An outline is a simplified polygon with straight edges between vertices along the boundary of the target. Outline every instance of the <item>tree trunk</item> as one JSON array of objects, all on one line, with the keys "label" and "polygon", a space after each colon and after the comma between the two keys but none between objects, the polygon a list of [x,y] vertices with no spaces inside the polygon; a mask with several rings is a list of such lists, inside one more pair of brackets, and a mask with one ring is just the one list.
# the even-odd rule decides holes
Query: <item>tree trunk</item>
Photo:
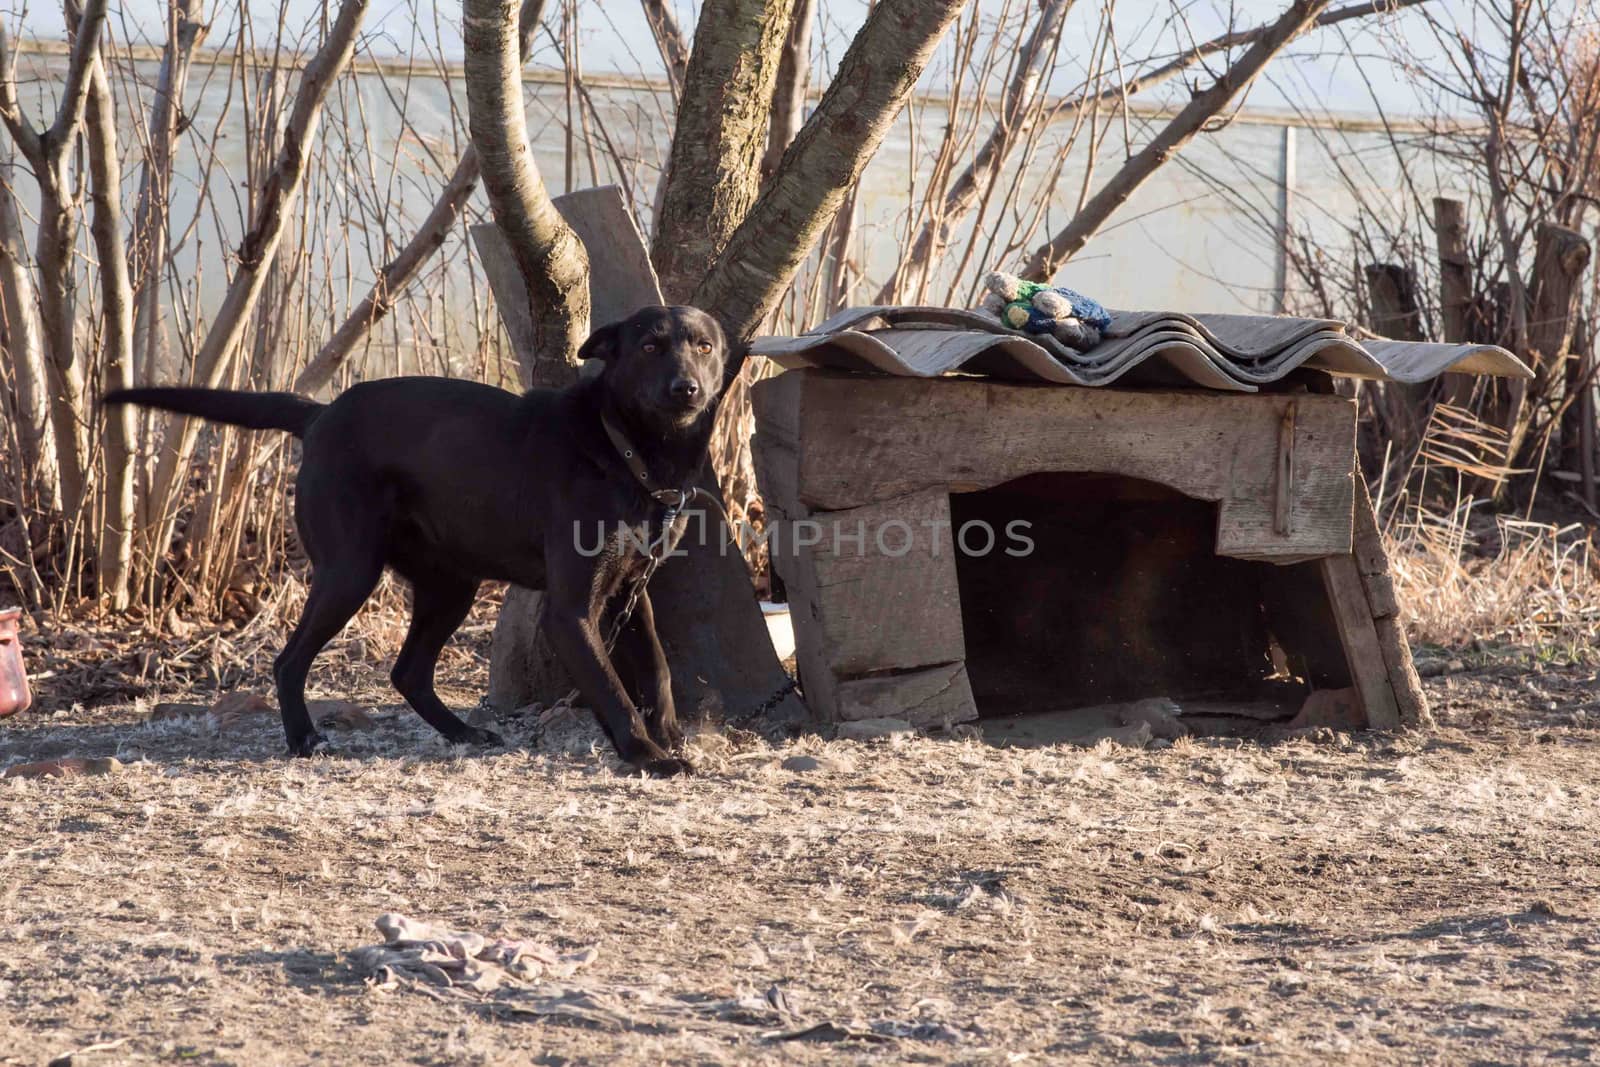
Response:
[{"label": "tree trunk", "polygon": [[[1581,293],[1580,282],[1591,258],[1589,239],[1573,229],[1546,222],[1537,229],[1531,288],[1531,306],[1527,321],[1528,349],[1522,354],[1536,375],[1532,383],[1520,379],[1512,384],[1509,416],[1504,424],[1509,432],[1507,460],[1518,466],[1538,410],[1527,402],[1527,396],[1549,397],[1551,376],[1563,373],[1575,327],[1575,313]],[[1497,495],[1505,492],[1502,484]]]},{"label": "tree trunk", "polygon": [[[174,166],[174,144],[192,57],[209,28],[198,20],[199,0],[170,0],[167,10],[167,35],[148,122],[148,136],[128,246],[128,260],[134,299],[132,382],[140,383],[156,382],[166,377],[166,339],[162,299],[163,274],[168,261],[171,180]],[[136,464],[136,517],[139,528],[147,533],[155,528],[157,517],[151,491],[154,455],[150,437],[154,414],[141,408],[133,411],[136,438],[140,442]]]},{"label": "tree trunk", "polygon": [[780,56],[789,29],[794,0],[707,0],[701,11],[678,114],[652,254],[667,302],[685,303],[755,199],[759,188],[760,166]]},{"label": "tree trunk", "polygon": [[83,516],[88,473],[87,400],[83,368],[77,360],[73,262],[81,207],[72,194],[71,150],[83,125],[91,71],[98,63],[99,42],[107,11],[107,0],[87,0],[80,14],[70,2],[65,13],[72,30],[68,68],[53,121],[47,130],[35,130],[17,102],[14,63],[5,33],[0,29],[0,115],[33,169],[41,192],[35,258],[49,389],[50,423],[54,436],[64,514],[72,521]]},{"label": "tree trunk", "polygon": [[1538,227],[1533,270],[1528,358],[1536,373],[1536,382],[1532,389],[1535,395],[1547,396],[1549,377],[1560,372],[1569,351],[1574,329],[1574,315],[1581,292],[1579,283],[1592,253],[1588,239],[1578,231],[1545,222]]},{"label": "tree trunk", "polygon": [[533,366],[522,366],[527,385],[564,385],[576,377],[575,354],[589,330],[589,301],[586,252],[554,207],[534,161],[528,138],[520,70],[516,0],[464,0],[465,69],[470,135],[480,157],[484,184],[495,219],[520,266],[527,289],[534,334]]},{"label": "tree trunk", "polygon": [[60,509],[61,495],[54,442],[51,433],[48,377],[32,278],[29,270],[20,217],[12,190],[14,162],[8,158],[0,161],[0,247],[0,343],[10,363],[16,394],[15,416],[21,469],[33,475],[29,490],[36,495],[37,507],[46,512]]},{"label": "tree trunk", "polygon": [[[735,346],[746,344],[780,299],[823,229],[831,222],[903,106],[944,33],[965,5],[965,0],[882,0],[873,10],[842,59],[833,82],[782,159],[782,163],[695,292],[693,303],[716,313]],[[728,379],[738,372],[739,360],[730,360]]]},{"label": "tree trunk", "polygon": [[1211,120],[1238,96],[1284,46],[1314,25],[1330,0],[1294,0],[1286,11],[1258,38],[1244,54],[1207,89],[1196,94],[1150,143],[1128,160],[1058,234],[1034,251],[1020,272],[1024,278],[1047,282],[1066,261],[1081,250],[1093,235],[1153,173],[1172,158]]},{"label": "tree trunk", "polygon": [[774,90],[767,144],[761,167],[762,181],[768,180],[777,169],[783,154],[804,124],[810,69],[810,53],[812,29],[816,16],[816,0],[795,0],[790,27],[780,55]]},{"label": "tree trunk", "polygon": [[71,151],[82,128],[91,68],[97,63],[100,34],[106,18],[107,0],[87,0],[80,15],[70,3],[65,14],[72,29],[68,67],[52,123],[46,130],[35,129],[17,99],[14,58],[4,28],[0,25],[0,117],[32,168],[40,190],[35,256],[40,317],[48,390],[49,424],[53,435],[62,510],[70,522],[82,517],[87,477],[87,426],[84,375],[76,355],[72,265],[80,206],[71,194]]},{"label": "tree trunk", "polygon": [[87,482],[88,446],[83,415],[86,398],[83,369],[77,359],[75,339],[75,301],[72,257],[78,232],[78,205],[63,201],[60,190],[70,187],[63,160],[40,173],[40,205],[34,258],[37,266],[41,327],[45,345],[51,423],[60,475],[62,511],[71,520],[81,514]]},{"label": "tree trunk", "polygon": [[[91,230],[98,258],[103,321],[100,376],[104,392],[132,385],[133,298],[121,221],[121,171],[114,101],[102,59],[92,63],[86,123],[86,138],[90,168]],[[100,597],[116,611],[126,610],[130,601],[135,525],[135,422],[133,409],[123,404],[105,410],[105,475],[97,573]]]},{"label": "tree trunk", "polygon": [[1364,271],[1371,304],[1370,324],[1373,330],[1385,337],[1397,340],[1420,341],[1424,339],[1419,302],[1417,298],[1414,275],[1408,268],[1395,264],[1369,264]]}]

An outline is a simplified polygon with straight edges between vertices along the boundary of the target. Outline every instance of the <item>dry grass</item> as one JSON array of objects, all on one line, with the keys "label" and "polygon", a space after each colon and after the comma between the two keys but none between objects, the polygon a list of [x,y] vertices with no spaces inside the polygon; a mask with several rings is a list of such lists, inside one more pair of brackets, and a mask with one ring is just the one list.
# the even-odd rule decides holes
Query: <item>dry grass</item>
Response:
[{"label": "dry grass", "polygon": [[1372,492],[1394,491],[1399,498],[1392,504],[1378,503],[1379,516],[1387,516],[1386,547],[1412,643],[1458,649],[1509,646],[1570,660],[1589,660],[1600,636],[1600,559],[1595,550],[1592,524],[1541,522],[1493,511],[1490,502],[1473,498],[1473,488],[1498,487],[1520,473],[1507,459],[1508,435],[1467,410],[1442,402],[1434,405],[1415,457],[1404,470],[1392,470],[1387,460]]},{"label": "dry grass", "polygon": [[1519,646],[1568,659],[1590,658],[1600,643],[1600,559],[1595,550],[1592,528],[1578,524],[1560,526],[1500,516],[1477,518],[1470,501],[1449,514],[1419,510],[1389,537],[1387,546],[1401,604],[1405,605],[1408,629],[1413,642],[1454,648],[1487,644]]},{"label": "dry grass", "polygon": [[[704,739],[700,778],[660,782],[621,777],[605,754],[553,752],[513,726],[510,752],[452,752],[404,709],[384,709],[376,732],[340,734],[338,756],[287,763],[271,718],[218,737],[196,722],[142,724],[134,707],[44,712],[0,725],[0,765],[61,754],[118,754],[127,768],[106,778],[0,782],[0,1062],[30,1064],[98,1044],[72,1062],[694,1063],[795,1062],[1047,1063],[1071,1060],[1349,1062],[1588,1059],[1600,1051],[1600,866],[1590,842],[1599,807],[1593,671],[1487,672],[1431,680],[1439,733],[1303,740],[1267,746],[1224,740],[1185,740],[1164,751],[997,750],[970,739],[867,746],[807,739],[786,748]],[[566,982],[478,1004],[367,986],[347,960],[385,911],[572,948],[597,945],[599,960]],[[381,693],[380,675],[341,669],[343,692]],[[823,769],[795,774],[780,761],[801,752],[823,758]],[[776,1039],[824,1023],[809,1041]]]}]

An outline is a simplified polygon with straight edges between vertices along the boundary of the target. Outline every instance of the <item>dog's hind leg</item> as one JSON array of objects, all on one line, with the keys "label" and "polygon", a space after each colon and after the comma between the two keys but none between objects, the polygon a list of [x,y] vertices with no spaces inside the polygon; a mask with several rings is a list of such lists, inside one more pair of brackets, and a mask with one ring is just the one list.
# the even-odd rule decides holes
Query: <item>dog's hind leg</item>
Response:
[{"label": "dog's hind leg", "polygon": [[357,612],[375,587],[382,571],[381,557],[371,554],[335,564],[326,563],[314,567],[309,594],[298,625],[274,665],[279,704],[290,754],[297,756],[311,756],[325,741],[312,722],[304,700],[305,681],[314,658]]},{"label": "dog's hind leg", "polygon": [[437,661],[445,645],[471,610],[478,588],[478,582],[452,577],[428,576],[421,580],[413,580],[413,612],[410,627],[391,674],[393,684],[415,711],[449,741],[458,743],[502,744],[502,740],[497,734],[464,723],[444,705],[435,692],[434,679]]}]

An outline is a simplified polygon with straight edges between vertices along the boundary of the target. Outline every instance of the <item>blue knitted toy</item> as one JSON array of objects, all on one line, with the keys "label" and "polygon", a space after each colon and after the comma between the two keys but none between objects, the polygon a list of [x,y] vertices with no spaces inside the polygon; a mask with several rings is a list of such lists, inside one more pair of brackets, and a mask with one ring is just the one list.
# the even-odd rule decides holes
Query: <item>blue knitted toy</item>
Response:
[{"label": "blue knitted toy", "polygon": [[1094,347],[1101,340],[1102,332],[1112,322],[1109,313],[1096,301],[1065,287],[1053,287],[1023,280],[1013,275],[995,271],[985,275],[984,283],[989,292],[984,295],[981,307],[995,315],[1006,327],[1028,333],[1050,335],[1063,344],[1080,351]]}]

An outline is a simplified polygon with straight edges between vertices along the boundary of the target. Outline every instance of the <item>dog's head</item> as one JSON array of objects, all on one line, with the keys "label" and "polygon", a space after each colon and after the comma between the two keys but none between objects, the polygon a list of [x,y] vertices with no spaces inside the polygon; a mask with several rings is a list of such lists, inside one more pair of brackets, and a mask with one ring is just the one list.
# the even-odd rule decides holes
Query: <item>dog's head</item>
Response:
[{"label": "dog's head", "polygon": [[597,358],[604,362],[602,384],[608,395],[626,412],[665,431],[686,428],[704,414],[716,400],[722,384],[728,346],[716,318],[694,307],[656,307],[641,309],[630,318],[597,329],[578,351],[581,359]]}]

